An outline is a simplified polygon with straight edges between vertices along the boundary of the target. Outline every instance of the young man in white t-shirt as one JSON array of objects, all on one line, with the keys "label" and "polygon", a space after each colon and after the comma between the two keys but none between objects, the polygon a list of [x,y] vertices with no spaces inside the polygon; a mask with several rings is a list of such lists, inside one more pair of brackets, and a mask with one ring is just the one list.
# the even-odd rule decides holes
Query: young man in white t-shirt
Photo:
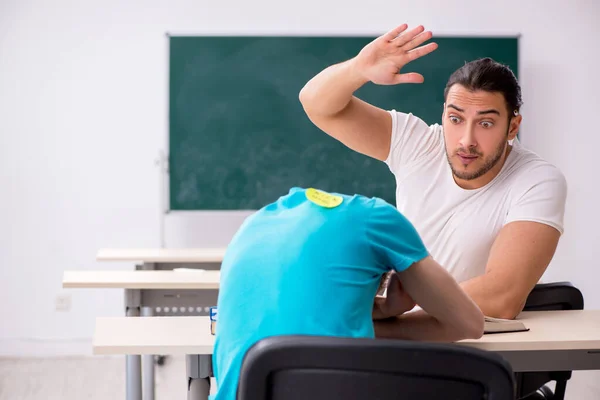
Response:
[{"label": "young man in white t-shirt", "polygon": [[[354,97],[353,93],[367,82],[384,85],[423,82],[423,77],[416,73],[399,73],[404,65],[435,50],[436,43],[423,44],[433,36],[421,26],[410,30],[404,24],[369,43],[353,59],[327,68],[309,81],[300,93],[300,100],[308,116],[315,125],[353,150],[386,162],[396,179],[397,208],[413,223],[433,257],[456,278],[487,316],[513,318],[522,310],[529,293],[542,276],[553,256],[563,229],[563,219],[567,187],[563,174],[555,167],[521,146],[516,138],[522,118],[520,114],[521,96],[519,84],[510,69],[489,59],[477,60],[466,64],[452,75],[445,90],[441,124],[428,125],[410,113],[383,110]],[[383,336],[394,336],[394,326],[387,324]]]}]

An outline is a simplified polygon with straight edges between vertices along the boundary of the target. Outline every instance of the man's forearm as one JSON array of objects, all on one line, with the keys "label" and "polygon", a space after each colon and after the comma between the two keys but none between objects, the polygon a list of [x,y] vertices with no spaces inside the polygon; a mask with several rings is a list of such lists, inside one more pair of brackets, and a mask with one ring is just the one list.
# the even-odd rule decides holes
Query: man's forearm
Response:
[{"label": "man's forearm", "polygon": [[469,295],[482,311],[484,315],[497,318],[513,319],[521,312],[525,304],[526,299],[519,298],[519,294],[514,292],[510,288],[506,288],[499,284],[497,279],[494,279],[493,274],[486,273],[486,274],[465,281],[460,284],[463,290]]},{"label": "man's forearm", "polygon": [[334,115],[345,108],[349,103],[352,98],[354,92],[364,85],[367,81],[355,68],[352,60],[347,61],[331,66],[327,68],[307,82],[300,92],[300,100],[308,115],[315,114],[322,116],[327,116]]},{"label": "man's forearm", "polygon": [[439,320],[428,314],[424,310],[414,311],[399,316],[381,320],[374,321],[375,335],[379,338],[388,338],[406,340],[426,341],[433,342],[451,342],[469,338],[465,334],[456,329],[451,326],[442,324]]}]

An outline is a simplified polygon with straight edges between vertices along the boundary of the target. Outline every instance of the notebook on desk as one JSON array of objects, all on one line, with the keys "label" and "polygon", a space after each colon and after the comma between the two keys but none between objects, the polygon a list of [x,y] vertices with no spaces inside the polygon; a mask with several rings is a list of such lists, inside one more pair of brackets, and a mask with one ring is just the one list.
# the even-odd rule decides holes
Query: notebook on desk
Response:
[{"label": "notebook on desk", "polygon": [[500,333],[529,331],[529,330],[522,321],[516,320],[502,319],[485,316],[484,330],[484,334]]}]

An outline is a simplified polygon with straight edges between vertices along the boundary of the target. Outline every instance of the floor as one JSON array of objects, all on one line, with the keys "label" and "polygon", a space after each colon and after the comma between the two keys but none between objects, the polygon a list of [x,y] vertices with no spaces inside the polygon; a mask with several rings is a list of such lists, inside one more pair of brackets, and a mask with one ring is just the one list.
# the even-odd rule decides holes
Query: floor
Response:
[{"label": "floor", "polygon": [[[125,362],[123,357],[95,357],[45,358],[13,359],[0,357],[0,400],[88,400],[125,399]],[[164,365],[156,367],[156,400],[186,399],[187,395],[185,374],[186,376],[185,357],[167,357]],[[567,388],[567,400],[600,400],[600,371],[581,371],[575,373]]]},{"label": "floor", "polygon": [[[47,359],[0,359],[0,400],[88,400],[125,399],[125,357],[97,357],[78,357]],[[155,378],[155,400],[174,399],[186,399],[187,395],[185,357],[167,357],[164,365],[156,367]]]}]

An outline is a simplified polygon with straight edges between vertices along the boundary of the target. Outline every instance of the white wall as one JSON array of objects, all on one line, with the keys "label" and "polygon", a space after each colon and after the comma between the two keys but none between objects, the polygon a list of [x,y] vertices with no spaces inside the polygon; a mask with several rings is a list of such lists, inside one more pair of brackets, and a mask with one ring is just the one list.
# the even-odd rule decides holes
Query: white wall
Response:
[{"label": "white wall", "polygon": [[[596,265],[600,252],[594,232],[600,219],[596,166],[600,137],[596,131],[600,86],[598,74],[600,29],[596,23],[600,8],[596,1],[505,1],[493,8],[481,1],[381,1],[362,2],[307,0],[302,2],[256,1],[77,1],[0,1],[0,298],[0,354],[33,355],[75,353],[88,353],[95,316],[122,315],[122,292],[103,290],[72,290],[72,311],[63,314],[54,310],[54,299],[60,293],[63,269],[118,269],[128,265],[98,264],[93,257],[99,247],[155,247],[161,244],[159,169],[156,165],[160,149],[166,150],[167,104],[167,51],[165,33],[225,33],[256,34],[329,33],[378,34],[400,23],[421,24],[439,34],[521,34],[520,61],[524,100],[523,143],[558,165],[565,172],[570,186],[565,233],[547,278],[569,279],[583,289],[589,308],[600,308],[600,292],[595,287],[600,278]],[[164,230],[169,247],[226,245],[245,213],[226,214],[227,222],[222,224],[221,214],[183,214],[169,215]]]}]

